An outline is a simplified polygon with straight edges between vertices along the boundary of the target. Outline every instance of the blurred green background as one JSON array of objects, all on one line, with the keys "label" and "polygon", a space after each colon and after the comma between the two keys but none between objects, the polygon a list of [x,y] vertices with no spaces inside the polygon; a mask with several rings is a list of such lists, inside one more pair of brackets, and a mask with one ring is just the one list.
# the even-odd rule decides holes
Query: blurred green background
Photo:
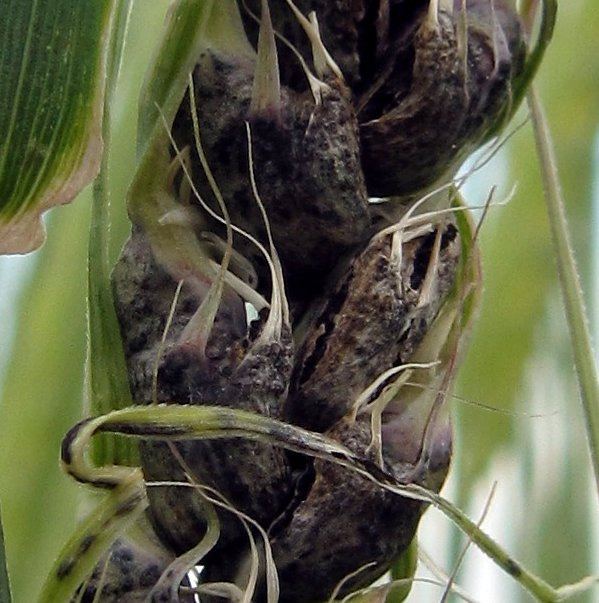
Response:
[{"label": "blurred green background", "polygon": [[[517,182],[518,191],[511,204],[491,211],[482,233],[485,285],[483,306],[466,363],[461,372],[457,398],[452,401],[458,432],[452,477],[444,493],[477,518],[494,481],[499,484],[484,527],[524,563],[555,585],[575,581],[587,573],[599,573],[598,501],[591,482],[584,429],[531,134],[527,124],[485,170],[472,179],[467,190],[468,201],[479,204],[494,183],[505,193]],[[48,218],[48,242],[32,256],[0,258],[0,493],[9,565],[16,603],[34,601],[51,562],[76,522],[79,487],[61,473],[57,464],[60,441],[67,429],[80,418],[84,393],[86,256],[91,194],[86,190],[73,205],[53,211]],[[554,135],[570,220],[584,282],[594,335],[599,333],[597,298],[599,275],[599,57],[599,6],[596,0],[561,1],[556,35],[538,79]],[[125,193],[134,169],[136,106],[140,85],[166,11],[166,2],[135,2],[114,115],[114,144],[111,152],[112,254],[115,258],[128,230],[124,204]],[[472,547],[457,581],[480,601],[526,601],[530,598]],[[421,544],[449,573],[464,541],[447,521],[431,510],[423,522]],[[437,601],[442,593],[430,586],[415,586],[411,601]],[[599,600],[597,593],[578,601]],[[523,109],[513,124],[527,117]]]}]

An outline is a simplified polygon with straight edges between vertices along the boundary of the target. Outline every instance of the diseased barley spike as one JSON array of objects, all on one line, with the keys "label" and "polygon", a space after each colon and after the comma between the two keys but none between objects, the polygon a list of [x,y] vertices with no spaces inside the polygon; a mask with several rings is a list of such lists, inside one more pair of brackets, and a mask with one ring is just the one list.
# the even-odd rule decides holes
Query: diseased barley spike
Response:
[{"label": "diseased barley spike", "polygon": [[[478,255],[469,218],[449,183],[465,157],[489,138],[513,113],[512,85],[524,68],[527,50],[518,16],[508,0],[280,0],[218,0],[210,10],[243,24],[249,44],[205,44],[198,55],[188,90],[169,128],[171,165],[162,189],[171,209],[156,222],[132,210],[133,232],[113,273],[113,283],[134,403],[216,405],[251,411],[318,432],[347,447],[370,467],[399,481],[439,491],[451,464],[452,436],[447,397],[463,347],[479,285]],[[229,583],[227,593],[245,589],[258,556],[261,567],[253,600],[264,601],[273,583],[263,556],[256,555],[240,517],[244,513],[267,532],[279,578],[280,602],[325,601],[345,577],[368,565],[340,588],[341,597],[381,576],[410,546],[426,506],[420,501],[396,496],[348,468],[260,442],[231,437],[212,441],[144,441],[140,447],[145,479],[209,486],[227,502],[216,511],[221,537],[202,558],[202,583]],[[199,545],[216,510],[198,488],[171,485],[148,489],[148,519],[169,560]],[[180,238],[160,239],[163,229],[180,225],[196,251],[197,270],[190,270]],[[118,568],[110,566],[109,576],[120,576]]]}]

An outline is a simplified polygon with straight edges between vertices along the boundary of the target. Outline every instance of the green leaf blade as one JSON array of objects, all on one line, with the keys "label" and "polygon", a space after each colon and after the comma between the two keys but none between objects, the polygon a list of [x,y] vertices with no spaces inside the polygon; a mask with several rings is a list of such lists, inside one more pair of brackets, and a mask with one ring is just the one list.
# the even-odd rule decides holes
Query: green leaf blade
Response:
[{"label": "green leaf blade", "polygon": [[68,203],[98,172],[102,151],[101,123],[106,65],[106,49],[111,29],[114,1],[83,3],[73,0],[0,0],[0,13],[11,16],[0,23],[0,75],[0,130],[5,134],[0,144],[0,253],[22,253],[35,249],[43,242],[44,233],[40,215],[52,206]]}]

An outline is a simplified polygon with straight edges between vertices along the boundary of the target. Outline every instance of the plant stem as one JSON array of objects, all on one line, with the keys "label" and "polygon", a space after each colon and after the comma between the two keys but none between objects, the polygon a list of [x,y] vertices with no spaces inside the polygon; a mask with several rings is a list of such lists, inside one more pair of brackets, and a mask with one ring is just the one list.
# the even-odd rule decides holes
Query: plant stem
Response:
[{"label": "plant stem", "polygon": [[573,350],[591,455],[597,490],[599,494],[599,383],[581,285],[568,230],[563,195],[560,184],[554,147],[546,118],[537,91],[533,85],[528,96],[544,189],[547,209],[558,266],[559,276]]},{"label": "plant stem", "polygon": [[12,599],[11,594],[9,577],[6,557],[1,514],[1,507],[0,509],[0,601],[3,603],[11,603]]},{"label": "plant stem", "polygon": [[[107,65],[107,82],[102,129],[104,148],[99,176],[94,183],[88,257],[88,344],[90,412],[94,415],[110,412],[116,404],[131,401],[127,377],[127,372],[118,322],[116,315],[110,282],[109,238],[110,218],[109,155],[111,139],[112,105],[122,57],[122,52],[132,6],[131,0],[119,0],[115,5],[113,16],[114,21]],[[99,462],[134,463],[135,450],[130,443],[115,440],[108,435],[97,441],[94,450]]]}]

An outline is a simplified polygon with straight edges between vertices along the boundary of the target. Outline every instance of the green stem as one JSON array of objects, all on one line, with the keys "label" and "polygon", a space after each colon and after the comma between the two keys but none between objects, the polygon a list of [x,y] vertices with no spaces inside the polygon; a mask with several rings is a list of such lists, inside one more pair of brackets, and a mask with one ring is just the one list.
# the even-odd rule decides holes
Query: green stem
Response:
[{"label": "green stem", "polygon": [[572,344],[591,456],[597,489],[599,494],[599,383],[581,285],[568,230],[563,195],[560,184],[555,153],[547,121],[536,89],[532,87],[528,96],[542,176],[546,203],[557,261],[560,282]]},{"label": "green stem", "polygon": [[[99,176],[94,183],[88,257],[88,330],[89,394],[92,415],[108,413],[120,403],[130,404],[130,394],[119,326],[116,315],[110,282],[109,233],[110,223],[109,154],[111,138],[112,105],[121,62],[122,52],[132,4],[131,0],[122,0],[115,5],[111,44],[108,55],[107,78],[102,129],[104,148]],[[135,452],[130,443],[116,440],[111,436],[104,436],[93,443],[97,462],[107,463],[116,462],[124,464],[134,462]]]},{"label": "green stem", "polygon": [[2,524],[1,511],[0,507],[0,601],[3,603],[11,603],[12,599],[11,594],[10,583],[7,564]]},{"label": "green stem", "polygon": [[461,511],[446,500],[439,496],[433,495],[433,504],[461,530],[470,539],[503,570],[528,591],[539,601],[550,602],[558,601],[562,599],[559,593],[559,589],[555,589],[551,585],[522,566],[517,562],[497,543],[482,530]]}]

